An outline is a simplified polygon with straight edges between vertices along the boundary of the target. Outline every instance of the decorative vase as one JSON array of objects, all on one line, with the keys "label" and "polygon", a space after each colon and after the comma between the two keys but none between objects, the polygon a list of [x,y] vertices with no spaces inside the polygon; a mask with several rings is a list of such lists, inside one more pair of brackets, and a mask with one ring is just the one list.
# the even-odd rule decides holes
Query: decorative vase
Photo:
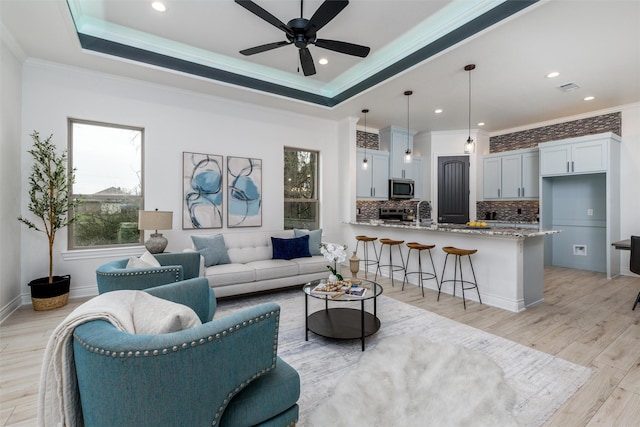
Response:
[{"label": "decorative vase", "polygon": [[332,273],[331,273],[328,278],[328,283],[335,283],[339,281],[337,276]]},{"label": "decorative vase", "polygon": [[357,274],[359,270],[359,264],[360,260],[357,256],[355,250],[352,255],[349,259],[350,268],[352,279],[357,279]]}]

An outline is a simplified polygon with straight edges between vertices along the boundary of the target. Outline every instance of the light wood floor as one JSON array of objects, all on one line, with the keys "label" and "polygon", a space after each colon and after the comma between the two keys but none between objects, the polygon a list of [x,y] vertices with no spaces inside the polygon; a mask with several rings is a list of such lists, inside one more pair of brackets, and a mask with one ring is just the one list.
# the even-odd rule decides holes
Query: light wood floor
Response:
[{"label": "light wood floor", "polygon": [[[640,307],[631,312],[632,303],[640,290],[640,278],[622,277],[609,281],[602,274],[585,271],[552,267],[545,270],[545,302],[521,313],[513,313],[470,302],[465,312],[460,298],[444,295],[436,303],[436,292],[426,290],[424,299],[418,287],[407,287],[401,292],[399,284],[392,288],[388,280],[381,281],[385,289],[385,295],[466,324],[591,368],[593,372],[588,382],[552,416],[545,426],[640,426]],[[0,426],[34,426],[35,422],[37,394],[43,350],[52,331],[82,300],[72,300],[66,308],[45,312],[35,312],[29,307],[22,307],[0,326]]]}]

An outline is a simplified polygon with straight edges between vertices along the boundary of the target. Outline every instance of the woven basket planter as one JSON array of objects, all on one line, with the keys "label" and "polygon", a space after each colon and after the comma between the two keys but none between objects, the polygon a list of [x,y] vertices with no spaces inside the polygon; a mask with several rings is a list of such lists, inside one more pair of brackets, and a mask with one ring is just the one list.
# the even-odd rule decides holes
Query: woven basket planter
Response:
[{"label": "woven basket planter", "polygon": [[49,283],[48,277],[41,278],[33,280],[29,284],[31,291],[31,299],[34,310],[41,311],[50,310],[64,306],[68,303],[70,284],[70,275],[64,276],[53,276],[53,283]]}]

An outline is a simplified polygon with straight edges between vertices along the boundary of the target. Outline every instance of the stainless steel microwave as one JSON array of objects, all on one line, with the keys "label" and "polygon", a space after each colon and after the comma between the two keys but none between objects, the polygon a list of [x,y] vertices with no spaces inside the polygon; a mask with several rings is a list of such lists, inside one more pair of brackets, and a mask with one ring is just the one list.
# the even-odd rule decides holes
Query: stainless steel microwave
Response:
[{"label": "stainless steel microwave", "polygon": [[389,199],[410,199],[414,198],[414,180],[406,179],[399,179],[393,178],[389,180]]}]

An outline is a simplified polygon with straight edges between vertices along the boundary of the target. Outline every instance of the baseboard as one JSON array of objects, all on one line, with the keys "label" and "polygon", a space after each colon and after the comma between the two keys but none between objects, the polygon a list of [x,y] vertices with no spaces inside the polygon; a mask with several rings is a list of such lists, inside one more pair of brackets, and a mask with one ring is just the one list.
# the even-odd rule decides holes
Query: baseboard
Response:
[{"label": "baseboard", "polygon": [[22,300],[21,295],[18,295],[10,302],[3,307],[0,311],[0,325],[5,320],[22,305]]}]

